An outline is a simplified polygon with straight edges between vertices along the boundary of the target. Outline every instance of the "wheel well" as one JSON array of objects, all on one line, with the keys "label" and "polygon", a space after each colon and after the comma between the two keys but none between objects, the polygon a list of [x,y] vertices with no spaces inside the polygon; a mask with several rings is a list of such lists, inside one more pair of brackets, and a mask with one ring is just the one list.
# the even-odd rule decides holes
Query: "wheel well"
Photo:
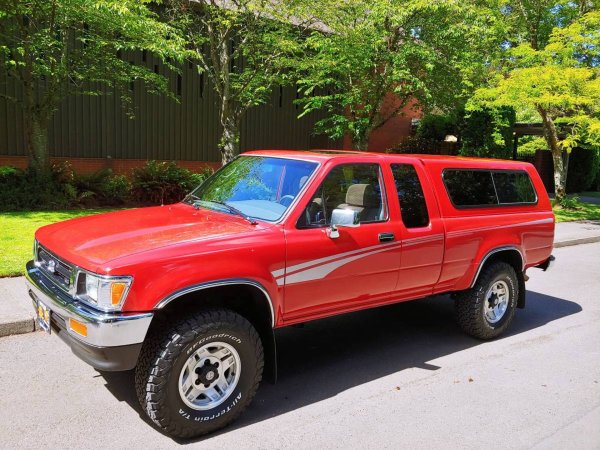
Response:
[{"label": "wheel well", "polygon": [[247,284],[229,284],[220,286],[214,286],[190,292],[173,300],[160,309],[155,310],[155,318],[152,322],[151,326],[161,327],[172,318],[184,316],[192,311],[215,307],[230,309],[247,319],[257,330],[263,344],[265,360],[264,378],[274,383],[277,377],[275,340],[272,323],[272,316],[270,300],[260,288]]},{"label": "wheel well", "polygon": [[511,265],[514,269],[517,276],[519,287],[519,297],[517,303],[517,307],[521,308],[525,308],[525,299],[526,293],[524,271],[524,261],[521,252],[515,248],[506,248],[493,251],[484,257],[470,287],[474,286],[482,270],[486,267],[496,262],[501,261]]}]

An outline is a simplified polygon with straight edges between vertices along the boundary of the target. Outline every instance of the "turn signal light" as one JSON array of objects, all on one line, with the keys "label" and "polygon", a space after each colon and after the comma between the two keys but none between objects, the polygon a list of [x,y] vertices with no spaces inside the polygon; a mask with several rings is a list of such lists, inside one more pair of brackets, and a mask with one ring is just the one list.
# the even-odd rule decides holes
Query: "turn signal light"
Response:
[{"label": "turn signal light", "polygon": [[69,321],[69,326],[71,330],[80,335],[84,337],[87,337],[87,326],[84,324],[74,319],[70,318]]},{"label": "turn signal light", "polygon": [[120,304],[124,293],[127,287],[127,283],[115,282],[111,284],[111,303],[114,307]]}]

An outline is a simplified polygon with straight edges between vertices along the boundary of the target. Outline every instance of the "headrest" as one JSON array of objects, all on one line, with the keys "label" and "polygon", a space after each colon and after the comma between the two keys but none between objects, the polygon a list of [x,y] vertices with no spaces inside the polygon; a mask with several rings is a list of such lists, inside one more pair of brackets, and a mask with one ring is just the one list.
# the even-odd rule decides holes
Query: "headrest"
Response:
[{"label": "headrest", "polygon": [[379,197],[376,193],[371,185],[367,184],[354,184],[349,187],[346,196],[346,203],[353,206],[366,207],[366,208],[379,207],[380,205],[380,201]]}]

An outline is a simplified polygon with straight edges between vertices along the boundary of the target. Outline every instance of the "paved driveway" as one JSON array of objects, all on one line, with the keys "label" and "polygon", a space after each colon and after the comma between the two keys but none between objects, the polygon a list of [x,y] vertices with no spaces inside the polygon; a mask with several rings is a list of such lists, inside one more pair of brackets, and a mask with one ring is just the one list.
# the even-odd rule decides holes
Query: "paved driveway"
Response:
[{"label": "paved driveway", "polygon": [[[527,308],[518,312],[508,337],[485,344],[462,335],[453,322],[451,301],[443,297],[351,314],[279,331],[280,383],[262,386],[252,406],[236,424],[223,432],[188,444],[200,448],[496,448],[600,448],[600,243],[556,249],[557,263],[549,273],[531,269]],[[100,374],[75,358],[56,336],[34,334],[0,338],[0,448],[172,447],[178,443],[155,431],[142,415],[132,390],[132,373]]]}]

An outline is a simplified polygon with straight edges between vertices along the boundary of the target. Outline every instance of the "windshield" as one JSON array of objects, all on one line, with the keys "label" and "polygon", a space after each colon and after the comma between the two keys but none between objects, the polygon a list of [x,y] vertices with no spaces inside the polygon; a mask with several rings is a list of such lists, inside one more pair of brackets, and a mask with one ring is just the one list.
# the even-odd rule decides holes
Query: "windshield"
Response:
[{"label": "windshield", "polygon": [[277,221],[286,211],[317,167],[317,163],[299,160],[257,156],[240,156],[218,171],[190,194],[184,201],[189,204],[201,207],[232,213],[236,210],[251,218],[269,221]]}]

